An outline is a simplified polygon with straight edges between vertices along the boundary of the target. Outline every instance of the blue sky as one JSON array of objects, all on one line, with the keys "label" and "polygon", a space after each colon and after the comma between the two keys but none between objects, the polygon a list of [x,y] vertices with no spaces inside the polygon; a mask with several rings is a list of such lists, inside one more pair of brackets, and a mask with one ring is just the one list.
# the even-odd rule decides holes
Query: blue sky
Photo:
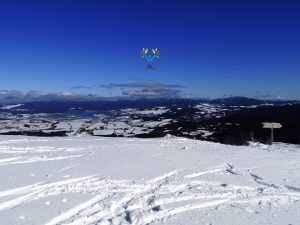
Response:
[{"label": "blue sky", "polygon": [[[11,94],[12,89],[26,94],[29,90],[36,94],[55,93],[91,94],[103,96],[148,96],[164,96],[219,97],[235,95],[263,98],[274,98],[278,97],[300,99],[300,4],[295,1],[229,1],[196,1],[192,0],[178,1],[154,0],[150,1],[78,0],[45,0],[41,1],[3,0],[0,9],[0,88],[2,95]],[[139,58],[139,50],[144,47],[160,49],[161,59],[155,62],[156,71],[145,70],[146,63]]]}]

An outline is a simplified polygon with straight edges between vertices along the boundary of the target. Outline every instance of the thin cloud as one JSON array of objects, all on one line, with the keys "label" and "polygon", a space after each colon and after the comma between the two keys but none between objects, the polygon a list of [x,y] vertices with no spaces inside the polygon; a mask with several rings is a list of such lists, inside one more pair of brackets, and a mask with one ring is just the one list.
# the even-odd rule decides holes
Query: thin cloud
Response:
[{"label": "thin cloud", "polygon": [[180,98],[181,96],[181,90],[173,89],[169,89],[165,88],[161,89],[152,89],[145,88],[140,90],[135,90],[123,91],[122,94],[126,96],[148,98]]},{"label": "thin cloud", "polygon": [[118,83],[104,84],[96,85],[100,88],[110,89],[117,88],[185,88],[184,86],[175,84],[171,84],[155,83],[143,82],[139,82],[137,83]]},{"label": "thin cloud", "polygon": [[83,89],[90,89],[94,88],[90,86],[86,86],[81,85],[77,86],[71,87],[71,89],[76,89],[74,90]]},{"label": "thin cloud", "polygon": [[258,93],[255,95],[251,97],[262,100],[273,100],[277,98],[277,96],[269,94],[264,94]]},{"label": "thin cloud", "polygon": [[108,90],[116,88],[120,89],[120,96],[115,96],[105,97],[93,94],[87,93],[82,93],[80,94],[67,91],[61,92],[57,92],[47,93],[34,90],[29,91],[25,93],[21,91],[17,90],[0,90],[0,103],[26,102],[43,101],[83,101],[106,100],[131,99],[146,98],[179,98],[183,97],[181,89],[185,87],[181,85],[171,84],[140,82],[141,83],[119,83],[103,84],[91,86],[86,86],[80,85],[70,88],[75,90],[97,88],[103,88]]},{"label": "thin cloud", "polygon": [[138,82],[136,83],[118,83],[104,84],[98,85],[99,88],[110,89],[118,88],[123,92],[121,92],[123,96],[133,97],[138,98],[180,98],[181,96],[181,92],[183,92],[179,89],[185,88],[184,86],[175,84],[165,84],[157,82],[151,82],[153,83],[145,82]]},{"label": "thin cloud", "polygon": [[24,93],[21,91],[16,90],[12,90],[4,93],[0,93],[0,102],[3,103],[25,102],[42,101],[76,101],[91,100],[95,100],[104,99],[104,97],[98,96],[91,94],[76,94],[69,92],[61,92],[45,93],[38,91],[30,91],[26,93]]},{"label": "thin cloud", "polygon": [[0,93],[0,99],[3,98],[3,99],[7,99],[10,100],[8,99],[22,98],[24,96],[23,92],[16,90],[8,90],[6,91],[2,92],[4,93]]}]

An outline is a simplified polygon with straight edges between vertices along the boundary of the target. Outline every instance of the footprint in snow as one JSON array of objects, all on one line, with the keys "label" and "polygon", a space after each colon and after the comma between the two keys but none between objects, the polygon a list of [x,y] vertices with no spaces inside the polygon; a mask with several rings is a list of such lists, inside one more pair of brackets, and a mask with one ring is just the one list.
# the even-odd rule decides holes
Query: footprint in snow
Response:
[{"label": "footprint in snow", "polygon": [[18,217],[22,220],[25,220],[29,218],[27,217],[22,215],[23,216]]},{"label": "footprint in snow", "polygon": [[46,205],[51,205],[51,202],[50,201],[46,201],[45,204]]}]

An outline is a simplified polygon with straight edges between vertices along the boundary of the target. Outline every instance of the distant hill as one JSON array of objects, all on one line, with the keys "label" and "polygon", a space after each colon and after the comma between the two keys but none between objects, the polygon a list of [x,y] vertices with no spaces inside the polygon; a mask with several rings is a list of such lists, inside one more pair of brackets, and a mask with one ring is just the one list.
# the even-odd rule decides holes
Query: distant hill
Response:
[{"label": "distant hill", "polygon": [[298,101],[289,101],[267,100],[261,100],[252,98],[242,97],[236,97],[220,98],[212,100],[204,99],[149,99],[127,100],[118,100],[112,101],[108,100],[86,101],[47,101],[33,102],[23,103],[18,107],[14,107],[12,108],[6,105],[0,104],[0,111],[6,111],[12,109],[22,109],[28,111],[28,113],[63,113],[67,112],[71,109],[80,110],[118,110],[124,108],[130,108],[132,107],[141,109],[150,108],[161,106],[171,107],[172,106],[184,107],[191,106],[202,103],[206,103],[229,106],[255,106],[267,104],[280,105],[291,103],[295,103]]},{"label": "distant hill", "polygon": [[265,101],[252,98],[242,97],[229,97],[227,98],[220,98],[210,101],[210,103],[215,104],[223,104],[229,106],[244,106],[259,105],[264,104],[267,102]]},{"label": "distant hill", "polygon": [[[103,100],[99,101],[48,101],[23,103],[22,106],[17,109],[21,109],[26,110],[30,113],[64,113],[69,111],[70,109],[75,110],[95,110],[99,111],[114,110],[118,110],[124,108],[132,108],[132,107],[141,109],[157,107],[162,106],[170,107],[176,105],[180,107],[185,107],[189,105],[193,105],[201,103],[209,102],[208,100],[204,100],[200,99],[201,100],[185,99],[141,99],[137,100],[125,100],[107,101]],[[3,104],[2,106],[2,111],[9,110]],[[0,109],[1,112],[1,106]]]},{"label": "distant hill", "polygon": [[262,122],[279,122],[283,127],[275,132],[275,141],[300,144],[300,134],[298,129],[300,125],[300,104],[296,101],[266,101],[242,97],[232,97],[212,100],[202,99],[150,99],[107,101],[64,101],[35,102],[20,104],[0,105],[0,134],[15,135],[54,136],[71,136],[84,135],[120,137],[138,137],[143,138],[162,137],[168,134],[202,140],[239,145],[247,144],[250,140],[268,143],[270,136],[270,131],[262,128]]}]

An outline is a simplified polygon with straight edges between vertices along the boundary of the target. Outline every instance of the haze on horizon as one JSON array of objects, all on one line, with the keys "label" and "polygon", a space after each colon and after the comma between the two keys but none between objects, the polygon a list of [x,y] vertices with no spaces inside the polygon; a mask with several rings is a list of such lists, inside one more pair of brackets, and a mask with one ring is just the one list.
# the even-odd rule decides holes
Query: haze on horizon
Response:
[{"label": "haze on horizon", "polygon": [[[1,2],[0,13],[0,77],[0,99],[36,97],[41,95],[66,97],[70,96],[111,97],[146,97],[213,98],[231,96],[244,96],[265,99],[300,99],[299,85],[300,81],[300,4],[296,1],[204,1],[179,1],[153,0],[148,2],[131,0],[127,1],[115,0],[110,1],[82,0],[52,0],[36,1],[9,0]],[[158,69],[153,71],[145,70],[145,63],[138,55],[141,48],[160,48],[162,58],[154,64]]]}]

